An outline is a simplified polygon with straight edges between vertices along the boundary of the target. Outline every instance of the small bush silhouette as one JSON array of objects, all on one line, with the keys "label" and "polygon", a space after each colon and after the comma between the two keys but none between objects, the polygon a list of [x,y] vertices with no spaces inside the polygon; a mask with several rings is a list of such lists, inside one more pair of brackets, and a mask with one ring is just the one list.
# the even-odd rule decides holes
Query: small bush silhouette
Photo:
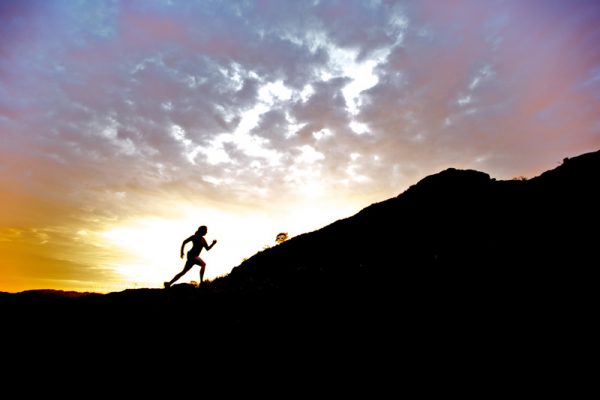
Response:
[{"label": "small bush silhouette", "polygon": [[288,233],[286,232],[282,232],[278,234],[277,235],[275,240],[277,244],[280,244],[288,240]]}]

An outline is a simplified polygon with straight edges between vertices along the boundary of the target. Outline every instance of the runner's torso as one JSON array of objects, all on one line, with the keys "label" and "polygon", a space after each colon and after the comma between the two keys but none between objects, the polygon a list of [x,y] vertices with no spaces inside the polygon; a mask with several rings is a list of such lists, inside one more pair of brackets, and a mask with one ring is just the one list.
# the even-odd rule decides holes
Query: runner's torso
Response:
[{"label": "runner's torso", "polygon": [[191,240],[193,245],[192,247],[188,252],[188,257],[198,257],[203,247],[204,239],[202,236],[197,235],[193,235]]}]

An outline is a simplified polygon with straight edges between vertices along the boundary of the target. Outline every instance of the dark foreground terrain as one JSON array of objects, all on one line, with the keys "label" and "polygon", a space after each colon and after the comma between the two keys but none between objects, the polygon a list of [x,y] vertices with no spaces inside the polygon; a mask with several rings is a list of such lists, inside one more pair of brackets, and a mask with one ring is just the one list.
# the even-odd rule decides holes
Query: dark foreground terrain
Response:
[{"label": "dark foreground terrain", "polygon": [[596,316],[592,299],[597,281],[594,272],[598,268],[600,151],[564,160],[561,166],[529,180],[498,181],[479,171],[449,169],[425,178],[396,197],[372,205],[353,216],[261,252],[232,270],[228,276],[212,281],[197,289],[189,285],[177,285],[169,290],[139,289],[107,294],[77,293],[44,290],[0,295],[3,335],[26,337],[96,338],[162,340],[161,346],[168,346],[169,340],[185,342],[255,343],[252,338],[286,343],[285,349],[304,343],[346,343],[349,353],[369,342],[369,350],[382,355],[397,346],[412,352],[479,351],[490,357],[525,352],[540,359],[560,357],[566,343],[570,343],[570,351],[580,351]]}]

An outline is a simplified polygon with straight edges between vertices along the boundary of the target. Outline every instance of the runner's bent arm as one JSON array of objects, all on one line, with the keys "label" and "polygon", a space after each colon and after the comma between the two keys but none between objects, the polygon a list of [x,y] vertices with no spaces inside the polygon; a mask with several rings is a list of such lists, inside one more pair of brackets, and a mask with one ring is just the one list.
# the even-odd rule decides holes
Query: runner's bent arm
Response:
[{"label": "runner's bent arm", "polygon": [[209,247],[205,239],[203,238],[204,243],[204,247],[208,250],[210,250],[217,242],[217,240],[213,240],[212,244]]},{"label": "runner's bent arm", "polygon": [[183,258],[184,251],[184,247],[188,242],[192,241],[193,237],[193,236],[188,237],[190,238],[185,239],[182,243],[180,253],[180,257]]}]

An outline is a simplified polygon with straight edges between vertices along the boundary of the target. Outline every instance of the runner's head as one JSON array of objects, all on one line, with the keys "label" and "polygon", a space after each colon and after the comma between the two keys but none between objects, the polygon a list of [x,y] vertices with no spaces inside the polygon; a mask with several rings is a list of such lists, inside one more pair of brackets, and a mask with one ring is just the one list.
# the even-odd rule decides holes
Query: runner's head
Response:
[{"label": "runner's head", "polygon": [[204,236],[207,232],[207,227],[203,225],[199,227],[196,233],[202,236]]}]

